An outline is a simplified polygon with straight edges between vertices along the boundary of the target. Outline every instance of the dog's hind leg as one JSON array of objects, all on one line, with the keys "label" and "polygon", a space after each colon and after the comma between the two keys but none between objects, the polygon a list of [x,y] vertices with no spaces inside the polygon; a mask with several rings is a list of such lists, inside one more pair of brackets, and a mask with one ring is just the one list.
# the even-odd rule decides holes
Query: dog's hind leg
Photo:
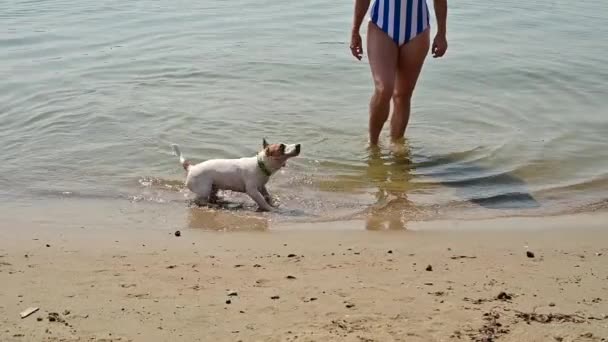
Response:
[{"label": "dog's hind leg", "polygon": [[216,188],[213,184],[212,189],[212,190],[209,197],[209,202],[215,204],[217,204],[219,200],[218,191],[217,186]]},{"label": "dog's hind leg", "polygon": [[197,205],[202,206],[206,205],[210,202],[213,192],[214,192],[213,185],[211,182],[201,183],[197,185],[193,192],[197,195],[194,201]]}]

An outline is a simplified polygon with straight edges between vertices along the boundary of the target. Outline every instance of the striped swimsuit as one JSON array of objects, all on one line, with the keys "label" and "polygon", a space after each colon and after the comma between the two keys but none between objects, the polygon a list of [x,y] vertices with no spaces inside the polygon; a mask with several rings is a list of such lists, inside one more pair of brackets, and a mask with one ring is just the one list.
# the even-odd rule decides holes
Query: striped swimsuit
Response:
[{"label": "striped swimsuit", "polygon": [[375,0],[371,12],[371,21],[391,38],[399,46],[405,44],[424,31],[430,26],[429,19],[429,11],[425,0]]}]

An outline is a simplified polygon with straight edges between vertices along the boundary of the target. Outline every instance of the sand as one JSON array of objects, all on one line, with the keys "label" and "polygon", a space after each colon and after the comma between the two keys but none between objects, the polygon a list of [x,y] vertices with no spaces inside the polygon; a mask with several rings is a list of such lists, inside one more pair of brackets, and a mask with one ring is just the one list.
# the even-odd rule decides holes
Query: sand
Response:
[{"label": "sand", "polygon": [[[210,232],[185,228],[177,238],[171,228],[145,231],[124,229],[84,229],[42,230],[34,226],[0,228],[0,341],[606,341],[608,337],[608,232],[605,217],[576,217],[421,224],[409,230],[375,232],[334,228],[287,229],[256,232]],[[23,319],[18,314],[29,307],[39,307],[38,311]]]}]

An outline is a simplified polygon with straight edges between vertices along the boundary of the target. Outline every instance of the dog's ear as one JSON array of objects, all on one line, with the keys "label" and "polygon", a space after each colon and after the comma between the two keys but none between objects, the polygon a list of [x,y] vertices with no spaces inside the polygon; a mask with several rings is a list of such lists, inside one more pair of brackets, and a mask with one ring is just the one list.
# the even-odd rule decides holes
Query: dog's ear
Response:
[{"label": "dog's ear", "polygon": [[269,144],[268,143],[264,137],[263,140],[263,147],[264,149],[267,148]]}]

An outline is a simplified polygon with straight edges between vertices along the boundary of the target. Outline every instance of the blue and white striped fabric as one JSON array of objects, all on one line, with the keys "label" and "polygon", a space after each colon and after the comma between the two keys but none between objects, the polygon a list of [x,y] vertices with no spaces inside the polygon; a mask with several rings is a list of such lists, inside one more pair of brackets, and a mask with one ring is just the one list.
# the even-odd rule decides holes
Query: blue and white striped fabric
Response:
[{"label": "blue and white striped fabric", "polygon": [[392,38],[398,46],[403,45],[425,30],[430,26],[429,17],[429,12],[426,0],[375,0],[371,12],[371,21]]}]

